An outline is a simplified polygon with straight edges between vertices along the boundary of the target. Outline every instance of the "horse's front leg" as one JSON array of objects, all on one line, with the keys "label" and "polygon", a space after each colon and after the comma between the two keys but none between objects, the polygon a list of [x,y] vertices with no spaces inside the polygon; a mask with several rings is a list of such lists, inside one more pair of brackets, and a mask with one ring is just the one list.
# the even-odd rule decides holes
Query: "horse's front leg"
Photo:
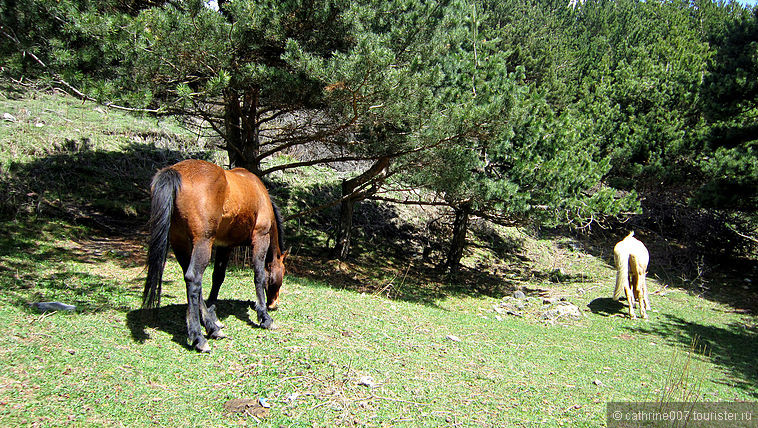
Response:
[{"label": "horse's front leg", "polygon": [[254,308],[256,310],[260,327],[266,329],[270,328],[273,322],[272,317],[268,314],[267,309],[266,292],[267,274],[265,267],[265,261],[269,243],[269,237],[266,235],[254,237],[253,242],[253,248],[254,278],[256,293],[256,300]]},{"label": "horse's front leg", "polygon": [[[212,278],[212,287],[208,299],[204,302],[208,305],[205,310],[201,305],[201,315],[207,320],[203,323],[211,322],[220,330],[226,326],[219,321],[215,311],[215,307],[220,287],[224,280],[229,258],[231,251],[231,247],[217,247],[216,252]],[[226,336],[216,330],[214,338]]]},{"label": "horse's front leg", "polygon": [[231,247],[216,247],[216,252],[212,280],[212,287],[208,298],[206,302],[209,307],[216,304],[220,287],[224,280],[229,258],[231,251]]}]

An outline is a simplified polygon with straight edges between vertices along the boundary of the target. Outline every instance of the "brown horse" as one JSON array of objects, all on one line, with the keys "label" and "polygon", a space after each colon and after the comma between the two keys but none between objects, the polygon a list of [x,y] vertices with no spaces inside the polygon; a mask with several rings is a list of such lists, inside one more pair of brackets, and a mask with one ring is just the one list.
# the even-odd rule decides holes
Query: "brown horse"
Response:
[{"label": "brown horse", "polygon": [[[188,304],[186,319],[190,344],[202,352],[210,352],[210,347],[201,332],[201,322],[212,339],[226,337],[220,330],[223,326],[215,314],[215,304],[220,286],[223,281],[231,249],[236,246],[252,245],[254,276],[257,300],[254,306],[261,328],[269,328],[273,321],[267,310],[276,308],[284,274],[284,261],[289,253],[283,250],[283,237],[281,216],[260,179],[245,169],[225,170],[218,166],[202,160],[186,160],[161,170],[154,176],[151,187],[150,243],[148,253],[148,271],[143,296],[143,308],[159,307],[162,278],[169,242],[183,271],[186,284]],[[211,291],[207,303],[203,300],[201,284],[203,274],[210,260],[214,245],[216,252]]]}]

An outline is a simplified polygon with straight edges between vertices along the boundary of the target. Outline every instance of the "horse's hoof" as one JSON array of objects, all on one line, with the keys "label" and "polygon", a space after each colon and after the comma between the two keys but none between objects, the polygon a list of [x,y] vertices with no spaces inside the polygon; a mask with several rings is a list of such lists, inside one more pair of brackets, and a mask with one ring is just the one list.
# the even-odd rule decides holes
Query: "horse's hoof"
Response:
[{"label": "horse's hoof", "polygon": [[267,306],[267,310],[272,311],[274,311],[278,309],[278,302],[275,302]]},{"label": "horse's hoof", "polygon": [[271,328],[273,323],[273,319],[270,317],[268,317],[260,321],[260,327],[264,329],[269,329]]},{"label": "horse's hoof", "polygon": [[198,342],[195,346],[196,350],[202,353],[209,353],[211,350],[211,348],[207,341],[202,343]]},{"label": "horse's hoof", "polygon": [[225,324],[224,324],[219,321],[215,321],[215,324],[218,329],[222,329],[226,327]]},{"label": "horse's hoof", "polygon": [[214,332],[213,332],[210,337],[213,339],[222,339],[227,338],[227,335],[223,332],[219,330],[218,330]]}]

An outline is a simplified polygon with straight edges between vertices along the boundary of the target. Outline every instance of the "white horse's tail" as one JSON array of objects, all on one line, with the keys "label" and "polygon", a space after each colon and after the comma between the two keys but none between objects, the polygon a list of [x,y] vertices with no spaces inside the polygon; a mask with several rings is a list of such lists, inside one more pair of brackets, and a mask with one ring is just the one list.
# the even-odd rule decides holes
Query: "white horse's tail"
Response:
[{"label": "white horse's tail", "polygon": [[628,284],[629,278],[629,255],[626,251],[621,253],[617,252],[615,254],[616,269],[617,268],[616,284],[613,296],[613,300],[618,301]]}]

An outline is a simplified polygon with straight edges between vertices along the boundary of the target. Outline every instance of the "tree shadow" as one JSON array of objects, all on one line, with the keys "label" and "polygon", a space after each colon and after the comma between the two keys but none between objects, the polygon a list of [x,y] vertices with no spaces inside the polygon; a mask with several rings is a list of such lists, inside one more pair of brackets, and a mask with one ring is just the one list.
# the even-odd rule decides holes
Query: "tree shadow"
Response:
[{"label": "tree shadow", "polygon": [[749,326],[736,322],[723,326],[701,324],[687,320],[676,315],[662,314],[655,323],[636,324],[624,327],[636,332],[660,336],[662,340],[671,344],[676,344],[691,348],[695,342],[700,348],[695,350],[728,372],[731,378],[719,380],[744,390],[749,395],[758,398],[758,364],[756,364],[756,355],[758,355],[758,329],[754,326]]},{"label": "tree shadow", "polygon": [[[390,298],[436,306],[438,301],[449,297],[482,296],[501,298],[522,287],[525,282],[543,281],[555,284],[586,281],[586,276],[532,269],[523,253],[525,239],[503,235],[483,221],[473,220],[469,231],[471,239],[467,245],[466,254],[487,253],[482,257],[469,257],[457,273],[451,274],[443,271],[441,267],[449,241],[448,236],[451,228],[444,212],[420,213],[411,208],[366,199],[356,204],[353,217],[353,232],[350,257],[346,261],[332,260],[330,244],[334,242],[334,223],[338,215],[338,207],[334,206],[284,224],[286,245],[294,247],[293,256],[288,260],[287,272],[326,284],[332,288],[352,290],[361,293],[383,294]],[[271,195],[285,211],[285,215],[323,205],[340,197],[339,183],[318,183],[307,186],[291,186],[284,182],[269,179]],[[250,257],[237,256],[237,266],[248,266]]]},{"label": "tree shadow", "polygon": [[61,233],[60,229],[66,227],[61,225],[37,222],[26,222],[15,228],[18,224],[0,223],[0,282],[3,293],[3,299],[19,307],[27,307],[30,303],[46,301],[59,301],[76,306],[78,312],[95,312],[107,309],[126,310],[133,292],[131,288],[135,285],[133,279],[123,282],[111,276],[99,274],[97,270],[88,272],[71,265],[71,261],[89,264],[99,264],[111,260],[128,265],[132,263],[118,253],[106,251],[96,255],[81,246],[77,246],[56,242],[39,242],[39,235]]},{"label": "tree shadow", "polygon": [[[172,304],[152,309],[138,309],[127,312],[126,324],[134,341],[138,343],[145,343],[150,337],[148,330],[152,329],[159,330],[171,335],[171,340],[187,349],[193,349],[188,342],[187,336],[186,317],[187,304]],[[261,328],[258,324],[251,319],[249,313],[251,302],[239,300],[218,300],[216,306],[216,313],[220,321],[224,322],[228,317],[234,317],[243,322],[251,328]]]},{"label": "tree shadow", "polygon": [[158,169],[189,157],[205,159],[210,157],[210,152],[202,151],[188,153],[167,149],[160,149],[151,144],[133,143],[114,151],[92,150],[90,140],[84,137],[77,141],[69,139],[63,146],[50,149],[52,153],[28,162],[12,162],[6,174],[0,175],[0,191],[7,194],[7,198],[0,203],[0,222],[32,215],[42,215],[48,218],[60,219],[92,228],[103,233],[122,234],[142,225],[149,206],[149,187],[152,176]]},{"label": "tree shadow", "polygon": [[205,152],[184,153],[173,150],[156,148],[152,143],[132,143],[115,151],[93,150],[87,137],[77,141],[69,140],[61,147],[51,148],[51,154],[25,162],[13,162],[7,171],[0,174],[0,222],[0,285],[6,292],[4,298],[19,306],[26,306],[30,300],[58,300],[77,305],[77,310],[96,311],[108,308],[126,310],[137,286],[134,279],[122,282],[120,278],[93,270],[89,274],[68,263],[96,265],[112,262],[123,268],[130,268],[144,264],[144,226],[149,204],[149,187],[151,178],[157,169],[189,156],[207,158],[210,154]]}]

